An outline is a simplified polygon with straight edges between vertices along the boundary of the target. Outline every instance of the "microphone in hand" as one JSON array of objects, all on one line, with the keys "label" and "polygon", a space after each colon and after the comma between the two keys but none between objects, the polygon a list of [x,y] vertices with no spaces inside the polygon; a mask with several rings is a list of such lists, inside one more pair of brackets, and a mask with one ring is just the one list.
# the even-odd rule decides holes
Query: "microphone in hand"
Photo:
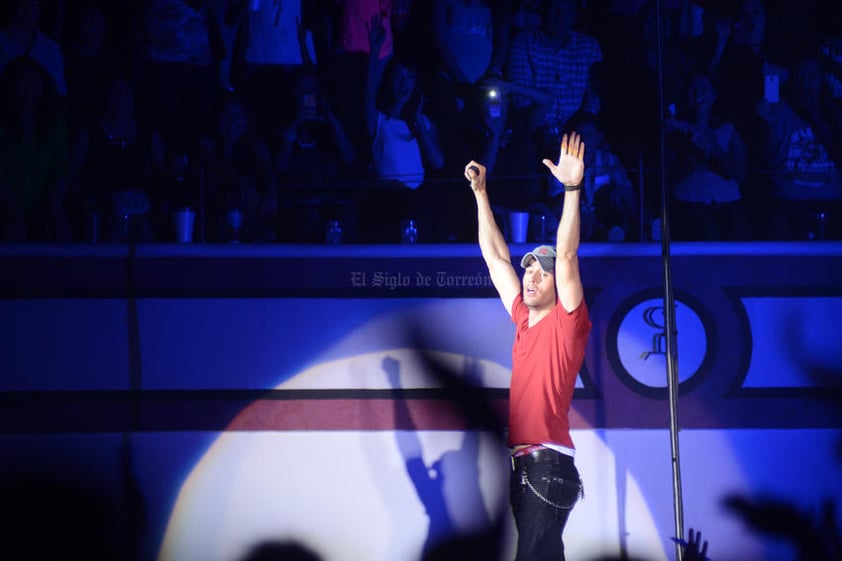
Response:
[{"label": "microphone in hand", "polygon": [[472,190],[475,190],[484,186],[484,179],[483,175],[484,169],[482,169],[478,163],[472,161],[465,167],[464,176],[470,183]]}]

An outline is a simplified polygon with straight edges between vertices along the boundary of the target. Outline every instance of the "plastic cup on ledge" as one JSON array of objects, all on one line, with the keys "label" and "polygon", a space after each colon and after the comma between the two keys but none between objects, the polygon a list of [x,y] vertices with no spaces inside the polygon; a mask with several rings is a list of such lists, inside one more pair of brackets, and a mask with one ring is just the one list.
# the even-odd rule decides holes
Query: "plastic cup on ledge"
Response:
[{"label": "plastic cup on ledge", "polygon": [[530,216],[528,212],[511,212],[509,215],[509,223],[511,235],[511,241],[514,243],[526,243]]},{"label": "plastic cup on ledge", "polygon": [[175,238],[178,243],[191,243],[193,240],[193,234],[195,219],[195,212],[189,208],[182,208],[175,211],[173,215],[173,221],[175,233]]}]

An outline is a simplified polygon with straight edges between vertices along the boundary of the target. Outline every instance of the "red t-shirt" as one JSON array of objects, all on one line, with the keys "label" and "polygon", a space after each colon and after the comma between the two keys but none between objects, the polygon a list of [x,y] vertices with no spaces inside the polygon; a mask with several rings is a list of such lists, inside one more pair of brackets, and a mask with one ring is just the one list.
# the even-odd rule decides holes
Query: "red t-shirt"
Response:
[{"label": "red t-shirt", "polygon": [[391,28],[389,15],[391,6],[391,0],[346,0],[342,2],[343,10],[340,23],[341,43],[344,50],[348,52],[358,52],[369,53],[368,26],[373,15],[383,15],[382,24],[386,33],[385,41],[377,58],[381,59],[393,53],[393,36]]},{"label": "red t-shirt", "polygon": [[575,449],[570,434],[568,414],[578,373],[583,363],[586,343],[592,326],[585,301],[576,309],[568,314],[558,302],[549,314],[532,327],[528,326],[528,309],[520,294],[515,298],[512,308],[512,320],[516,326],[516,333],[512,351],[512,376],[509,400],[509,446],[521,444],[556,444]]}]

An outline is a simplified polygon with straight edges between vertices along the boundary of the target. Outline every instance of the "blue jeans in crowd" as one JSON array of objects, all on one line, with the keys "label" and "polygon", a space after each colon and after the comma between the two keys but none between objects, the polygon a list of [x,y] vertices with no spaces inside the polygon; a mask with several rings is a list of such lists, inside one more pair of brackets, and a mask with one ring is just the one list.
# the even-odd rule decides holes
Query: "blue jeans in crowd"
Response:
[{"label": "blue jeans in crowd", "polygon": [[573,457],[547,448],[543,448],[519,457],[512,457],[512,472],[510,480],[510,502],[518,533],[516,561],[561,561],[565,560],[562,533],[572,508],[583,494],[583,487]]}]

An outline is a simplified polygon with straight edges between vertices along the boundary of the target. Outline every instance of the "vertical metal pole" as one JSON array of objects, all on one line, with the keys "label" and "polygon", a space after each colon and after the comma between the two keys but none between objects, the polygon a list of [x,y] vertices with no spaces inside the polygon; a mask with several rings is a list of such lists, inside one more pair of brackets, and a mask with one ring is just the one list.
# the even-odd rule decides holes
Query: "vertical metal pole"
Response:
[{"label": "vertical metal pole", "polygon": [[[657,50],[657,69],[658,73],[660,148],[661,236],[664,291],[664,321],[666,341],[666,359],[670,428],[670,439],[674,509],[674,522],[675,536],[683,539],[683,505],[680,466],[679,435],[677,412],[677,354],[674,299],[671,276],[670,255],[669,214],[668,210],[669,194],[666,186],[665,171],[664,94],[663,79],[663,25],[662,0],[656,0]],[[683,561],[683,547],[676,542],[676,561]]]},{"label": "vertical metal pole", "polygon": [[644,158],[643,153],[638,153],[638,172],[639,208],[638,214],[639,228],[639,241],[643,242],[647,241],[646,232],[646,223],[645,200],[644,188],[645,188]]},{"label": "vertical metal pole", "polygon": [[205,161],[204,157],[200,156],[199,165],[198,191],[199,205],[198,213],[199,225],[199,241],[203,243],[206,241],[206,194],[205,190],[206,186],[205,165]]},{"label": "vertical metal pole", "polygon": [[137,552],[146,526],[146,510],[142,492],[135,471],[133,457],[133,435],[138,430],[140,422],[140,394],[142,390],[142,372],[139,318],[134,282],[137,244],[130,240],[126,268],[126,304],[128,351],[128,368],[131,399],[130,406],[130,426],[123,431],[120,449],[120,464],[122,480],[123,505],[125,516],[125,522],[128,526],[129,536],[136,560],[140,558]]}]

